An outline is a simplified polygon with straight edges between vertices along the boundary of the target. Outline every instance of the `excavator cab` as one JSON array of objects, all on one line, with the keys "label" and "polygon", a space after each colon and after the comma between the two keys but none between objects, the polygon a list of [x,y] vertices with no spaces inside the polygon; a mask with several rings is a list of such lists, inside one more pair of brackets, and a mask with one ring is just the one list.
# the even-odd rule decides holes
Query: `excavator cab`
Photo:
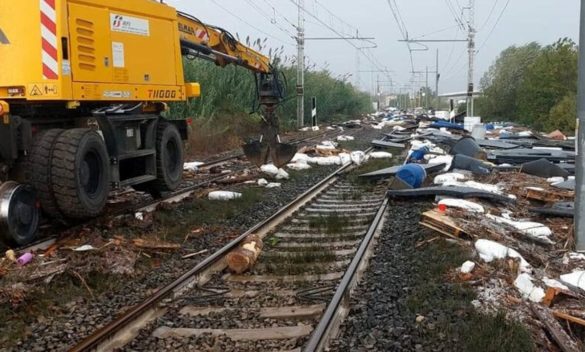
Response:
[{"label": "excavator cab", "polygon": [[279,128],[278,118],[275,112],[278,105],[285,96],[285,90],[284,85],[277,70],[273,67],[270,73],[256,73],[256,80],[260,110],[262,117],[262,124],[261,128],[262,134],[258,140],[254,140],[245,144],[243,148],[244,153],[250,162],[258,166],[266,164],[270,158],[275,166],[281,167],[287,164],[294,156],[297,150],[294,145],[286,143],[282,143],[278,134]]}]

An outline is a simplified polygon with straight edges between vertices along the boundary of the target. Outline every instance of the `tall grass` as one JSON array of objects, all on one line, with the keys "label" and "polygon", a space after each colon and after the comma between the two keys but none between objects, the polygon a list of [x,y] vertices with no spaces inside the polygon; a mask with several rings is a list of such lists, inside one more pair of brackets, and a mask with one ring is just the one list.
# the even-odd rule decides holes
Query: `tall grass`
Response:
[{"label": "tall grass", "polygon": [[[184,65],[185,77],[187,81],[201,83],[202,96],[187,103],[172,104],[171,113],[174,118],[185,118],[190,117],[197,120],[201,119],[204,124],[214,124],[218,122],[218,116],[236,116],[253,111],[256,98],[256,88],[253,73],[243,68],[232,66],[221,68],[208,61],[185,59]],[[311,98],[316,96],[318,104],[318,122],[342,121],[371,110],[370,97],[365,93],[359,91],[349,82],[333,77],[330,72],[324,70],[318,71],[309,68],[305,73],[305,121],[309,121]],[[293,62],[280,64],[280,70],[287,77],[287,97],[277,112],[280,118],[281,126],[285,128],[294,126],[296,119],[296,69]],[[222,123],[227,119],[222,118]]]}]

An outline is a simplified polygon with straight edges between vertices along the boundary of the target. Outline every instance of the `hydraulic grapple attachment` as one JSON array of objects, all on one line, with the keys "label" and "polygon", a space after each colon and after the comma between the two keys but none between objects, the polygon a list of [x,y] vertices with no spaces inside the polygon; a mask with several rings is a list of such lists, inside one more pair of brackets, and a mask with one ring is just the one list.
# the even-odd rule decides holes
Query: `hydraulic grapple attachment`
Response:
[{"label": "hydraulic grapple attachment", "polygon": [[279,78],[278,72],[274,68],[271,73],[261,73],[256,75],[257,80],[260,111],[262,114],[262,135],[259,140],[255,140],[248,143],[243,146],[244,153],[251,162],[258,166],[267,164],[269,156],[275,166],[281,167],[287,164],[294,156],[296,152],[296,147],[291,144],[281,143],[278,133],[279,127],[278,118],[275,113],[276,107],[280,103],[284,96],[284,84]]}]

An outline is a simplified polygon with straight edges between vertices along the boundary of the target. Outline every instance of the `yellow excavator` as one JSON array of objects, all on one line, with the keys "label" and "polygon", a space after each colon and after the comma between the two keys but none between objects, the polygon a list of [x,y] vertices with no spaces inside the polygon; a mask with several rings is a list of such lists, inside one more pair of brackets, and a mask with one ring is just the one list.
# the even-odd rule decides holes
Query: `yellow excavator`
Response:
[{"label": "yellow excavator", "polygon": [[0,181],[0,234],[11,243],[24,244],[35,239],[42,214],[51,218],[76,219],[95,217],[102,212],[111,190],[129,186],[158,196],[178,188],[182,180],[183,158],[183,140],[187,139],[188,127],[185,120],[167,120],[160,115],[168,109],[167,102],[186,101],[200,96],[200,84],[184,82],[183,57],[207,59],[222,67],[231,64],[246,68],[255,74],[263,123],[261,139],[244,145],[244,153],[257,165],[265,164],[270,157],[276,165],[282,165],[294,157],[295,147],[279,142],[276,108],[285,95],[283,80],[266,56],[239,42],[228,31],[204,23],[161,2],[148,0],[20,0],[16,1],[0,1]]}]

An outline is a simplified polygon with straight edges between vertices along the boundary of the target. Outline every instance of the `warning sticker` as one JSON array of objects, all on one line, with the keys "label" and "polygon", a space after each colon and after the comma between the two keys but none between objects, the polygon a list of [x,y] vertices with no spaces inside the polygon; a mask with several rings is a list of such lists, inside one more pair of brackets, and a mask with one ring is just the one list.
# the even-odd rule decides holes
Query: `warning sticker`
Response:
[{"label": "warning sticker", "polygon": [[112,48],[113,66],[116,68],[124,68],[125,66],[125,61],[124,44],[119,42],[112,42]]},{"label": "warning sticker", "polygon": [[110,14],[111,26],[111,30],[114,32],[119,32],[132,34],[144,36],[149,36],[149,21],[147,20],[130,16],[112,13]]},{"label": "warning sticker", "polygon": [[28,95],[31,97],[54,97],[58,96],[58,86],[55,84],[37,83],[28,85]]}]

